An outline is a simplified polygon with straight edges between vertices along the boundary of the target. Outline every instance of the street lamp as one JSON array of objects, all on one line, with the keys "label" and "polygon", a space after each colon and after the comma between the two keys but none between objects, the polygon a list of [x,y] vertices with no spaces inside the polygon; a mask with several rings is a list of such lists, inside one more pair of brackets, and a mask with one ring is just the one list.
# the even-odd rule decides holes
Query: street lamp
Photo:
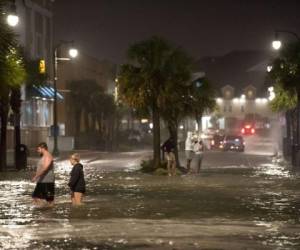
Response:
[{"label": "street lamp", "polygon": [[280,39],[279,38],[279,33],[285,33],[293,36],[299,41],[300,41],[300,37],[295,33],[291,31],[285,30],[276,30],[275,33],[274,40],[272,41],[272,45],[273,49],[278,50],[282,47],[282,43]]},{"label": "street lamp", "polygon": [[19,18],[16,11],[16,6],[14,1],[12,1],[11,3],[10,1],[9,11],[8,16],[7,14],[6,20],[9,26],[14,27],[19,24]]},{"label": "street lamp", "polygon": [[13,14],[9,14],[7,17],[7,22],[9,26],[14,27],[19,23],[19,17],[17,15]]},{"label": "street lamp", "polygon": [[78,55],[78,50],[74,48],[70,48],[69,50],[69,54],[71,58],[76,58]]},{"label": "street lamp", "polygon": [[54,70],[54,78],[53,83],[54,91],[54,95],[53,116],[53,153],[54,157],[59,155],[58,144],[58,134],[59,128],[58,130],[57,113],[57,84],[58,76],[57,78],[58,61],[68,61],[78,56],[78,50],[74,48],[73,47],[69,49],[69,56],[71,57],[58,57],[58,51],[63,44],[72,44],[73,46],[73,41],[61,41],[54,49],[54,56],[53,60]]}]

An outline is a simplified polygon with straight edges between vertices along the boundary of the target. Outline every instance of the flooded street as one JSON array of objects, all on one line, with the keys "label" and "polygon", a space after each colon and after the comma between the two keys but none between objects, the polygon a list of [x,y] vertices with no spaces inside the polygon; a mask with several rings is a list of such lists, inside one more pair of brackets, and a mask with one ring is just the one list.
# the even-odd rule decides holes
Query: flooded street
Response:
[{"label": "flooded street", "polygon": [[300,179],[298,175],[291,172],[282,164],[272,161],[271,157],[237,153],[210,152],[206,153],[201,174],[172,177],[146,175],[136,171],[140,160],[150,152],[132,153],[92,156],[87,155],[84,160],[87,189],[84,207],[72,207],[70,203],[69,192],[66,186],[71,168],[65,159],[56,163],[56,204],[54,208],[34,208],[31,203],[31,195],[35,184],[29,181],[30,172],[2,173],[0,179],[0,249],[180,249],[184,250],[193,249],[300,249]]}]

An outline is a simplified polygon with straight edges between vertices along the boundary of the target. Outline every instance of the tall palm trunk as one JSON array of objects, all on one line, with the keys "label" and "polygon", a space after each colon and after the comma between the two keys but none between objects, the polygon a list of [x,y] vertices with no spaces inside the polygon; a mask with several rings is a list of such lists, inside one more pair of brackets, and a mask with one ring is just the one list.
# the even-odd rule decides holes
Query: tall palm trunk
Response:
[{"label": "tall palm trunk", "polygon": [[160,161],[161,157],[160,146],[160,116],[158,108],[156,104],[154,102],[152,109],[153,130],[153,153],[154,167],[157,168],[159,167],[161,162]]},{"label": "tall palm trunk", "polygon": [[79,109],[75,111],[74,114],[75,129],[75,133],[77,136],[80,132],[81,124],[81,109],[80,111]]},{"label": "tall palm trunk", "polygon": [[1,158],[0,165],[0,171],[2,171],[6,168],[7,164],[7,157],[6,153],[7,147],[7,131],[8,113],[8,107],[7,103],[9,103],[2,100],[1,102],[0,100],[0,112],[1,128],[0,147],[0,160]]},{"label": "tall palm trunk", "polygon": [[19,169],[26,166],[22,166],[23,162],[21,162],[21,153],[20,149],[21,139],[20,120],[21,99],[21,93],[20,88],[14,88],[16,89],[12,89],[10,100],[10,104],[14,114],[14,134],[15,148],[15,152],[14,156],[16,168]]},{"label": "tall palm trunk", "polygon": [[288,110],[285,112],[286,124],[286,141],[285,139],[284,147],[285,157],[290,157],[291,155],[291,151],[292,139],[291,141],[292,135],[292,127],[291,120],[292,122],[291,116],[291,112],[292,111]]},{"label": "tall palm trunk", "polygon": [[180,164],[178,150],[178,122],[174,121],[169,121],[168,124],[168,128],[170,136],[173,140],[175,145],[175,156],[176,164],[177,168],[180,167]]},{"label": "tall palm trunk", "polygon": [[202,111],[198,112],[196,110],[195,114],[195,117],[198,128],[198,133],[201,133],[202,131],[202,119],[203,113]]},{"label": "tall palm trunk", "polygon": [[84,111],[84,118],[85,132],[90,132],[90,127],[89,124],[90,126],[89,119],[89,115],[88,111]]},{"label": "tall palm trunk", "polygon": [[296,167],[300,167],[300,132],[300,91],[297,91],[297,98],[296,115],[296,131],[295,136],[296,136],[295,140],[294,151],[294,158],[293,165]]}]

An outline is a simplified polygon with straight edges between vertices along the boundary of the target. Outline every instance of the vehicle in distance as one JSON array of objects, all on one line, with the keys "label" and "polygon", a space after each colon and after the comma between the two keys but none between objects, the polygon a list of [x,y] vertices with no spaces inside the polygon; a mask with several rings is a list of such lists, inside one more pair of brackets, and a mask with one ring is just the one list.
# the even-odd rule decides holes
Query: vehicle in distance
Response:
[{"label": "vehicle in distance", "polygon": [[222,147],[224,151],[235,151],[244,152],[245,148],[245,143],[243,137],[238,135],[227,135],[226,137],[225,135],[222,145]]},{"label": "vehicle in distance", "polygon": [[215,134],[211,140],[210,143],[210,148],[213,149],[220,149],[224,148],[222,146],[224,138],[224,135]]},{"label": "vehicle in distance", "polygon": [[254,126],[250,125],[251,124],[247,124],[241,129],[241,133],[244,135],[251,135],[255,134],[255,130]]}]

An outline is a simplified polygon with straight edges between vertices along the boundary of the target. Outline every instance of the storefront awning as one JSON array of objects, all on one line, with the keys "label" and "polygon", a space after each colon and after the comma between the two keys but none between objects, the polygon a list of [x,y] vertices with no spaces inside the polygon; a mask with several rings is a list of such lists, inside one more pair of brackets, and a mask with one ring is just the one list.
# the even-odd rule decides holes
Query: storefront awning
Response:
[{"label": "storefront awning", "polygon": [[[54,99],[54,89],[52,86],[46,85],[36,86],[34,85],[29,87],[28,86],[27,91],[28,97],[37,97],[49,99]],[[64,99],[61,93],[60,94],[58,90],[57,92],[57,97],[59,100],[63,100]]]}]

